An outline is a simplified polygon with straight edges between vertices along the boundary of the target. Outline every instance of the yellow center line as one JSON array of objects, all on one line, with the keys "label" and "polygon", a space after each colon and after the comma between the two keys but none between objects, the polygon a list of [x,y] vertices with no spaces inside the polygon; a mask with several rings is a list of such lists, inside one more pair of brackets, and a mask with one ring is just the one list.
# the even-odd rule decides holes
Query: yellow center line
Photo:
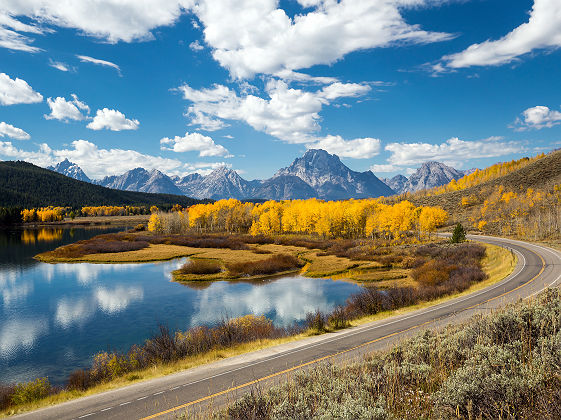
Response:
[{"label": "yellow center line", "polygon": [[[235,391],[258,383],[293,371],[307,366],[321,362],[375,343],[380,341],[409,331],[437,321],[442,318],[436,318],[410,327],[406,329],[395,332],[361,344],[354,347],[304,363],[292,367],[245,383],[198,399],[154,414],[140,419],[141,420],[147,420],[171,413],[176,411]],[[509,291],[505,292],[500,295],[463,309],[460,311],[465,311],[476,307],[502,297],[519,289],[531,283],[541,275],[545,269],[546,265],[545,260],[539,254],[528,248],[524,248],[539,257],[542,263],[542,267],[538,273],[528,281]]]}]

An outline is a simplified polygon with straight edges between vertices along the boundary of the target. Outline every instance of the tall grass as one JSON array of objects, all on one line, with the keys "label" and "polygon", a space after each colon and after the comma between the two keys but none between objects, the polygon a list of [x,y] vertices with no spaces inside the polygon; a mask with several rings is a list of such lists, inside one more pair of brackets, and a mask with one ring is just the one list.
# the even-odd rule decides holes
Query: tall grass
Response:
[{"label": "tall grass", "polygon": [[435,419],[561,419],[561,296],[559,290],[548,290],[529,303],[518,303],[488,316],[477,316],[460,326],[449,327],[442,331],[426,331],[383,353],[372,354],[360,362],[340,367],[325,364],[297,374],[287,384],[262,392],[254,392],[234,403],[223,413],[215,415],[220,418],[239,419],[321,418],[407,419],[412,418]]}]

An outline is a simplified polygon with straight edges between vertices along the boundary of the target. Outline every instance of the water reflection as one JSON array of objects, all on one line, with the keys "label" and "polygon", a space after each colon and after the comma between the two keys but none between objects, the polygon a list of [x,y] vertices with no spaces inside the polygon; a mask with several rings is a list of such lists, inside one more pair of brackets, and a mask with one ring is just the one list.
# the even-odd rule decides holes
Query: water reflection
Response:
[{"label": "water reflection", "polygon": [[105,312],[111,314],[122,311],[127,308],[131,302],[143,300],[144,295],[142,287],[127,287],[119,286],[112,289],[108,289],[101,287],[95,291],[95,297],[100,309]]},{"label": "water reflection", "polygon": [[[171,282],[171,272],[181,266],[185,259],[153,264],[43,264],[32,260],[33,252],[46,250],[39,245],[39,233],[34,233],[35,242],[23,240],[22,231],[3,238],[0,230],[0,245],[8,243],[9,247],[0,249],[0,344],[0,382],[30,380],[37,376],[47,376],[55,384],[63,384],[72,370],[89,366],[92,356],[97,352],[107,350],[126,351],[133,344],[141,343],[155,331],[159,323],[167,324],[171,329],[185,329],[197,325],[211,325],[226,317],[235,317],[247,314],[266,315],[278,325],[287,325],[305,318],[305,314],[318,308],[328,311],[361,288],[353,284],[294,276],[259,282],[225,282],[205,283],[202,289]],[[59,246],[61,241],[72,242],[69,232],[63,231],[61,240],[50,243],[51,247]],[[83,239],[88,234],[76,228],[75,239]],[[4,260],[3,249],[9,249],[10,257]]]},{"label": "water reflection", "polygon": [[46,334],[48,329],[48,322],[44,319],[13,319],[2,323],[0,330],[0,358],[14,358],[19,356],[22,351],[29,351],[32,347],[40,334]]},{"label": "water reflection", "polygon": [[33,244],[37,242],[52,242],[61,240],[63,236],[63,229],[57,228],[44,228],[32,229],[28,229],[22,230],[21,235],[21,242],[25,244]]},{"label": "water reflection", "polygon": [[[324,311],[330,311],[335,305],[333,300],[328,299],[325,287],[318,287],[317,281],[299,276],[281,278],[276,281],[263,283],[238,284],[238,287],[232,287],[231,283],[221,282],[212,284],[207,288],[200,291],[198,300],[195,305],[196,310],[192,316],[190,325],[194,326],[206,323],[215,323],[226,317],[237,317],[250,313],[258,315],[265,314],[274,320],[277,325],[289,325],[296,321],[305,319],[306,314],[317,309]],[[324,279],[319,281],[325,283]]]}]

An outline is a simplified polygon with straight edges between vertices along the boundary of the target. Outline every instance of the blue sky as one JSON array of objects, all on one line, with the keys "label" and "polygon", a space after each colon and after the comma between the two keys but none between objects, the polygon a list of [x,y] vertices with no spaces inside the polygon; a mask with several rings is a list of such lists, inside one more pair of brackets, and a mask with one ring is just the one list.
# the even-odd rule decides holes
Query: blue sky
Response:
[{"label": "blue sky", "polygon": [[205,173],[225,163],[248,179],[267,178],[310,148],[322,148],[339,155],[351,169],[370,170],[381,177],[410,172],[426,160],[438,160],[465,170],[557,148],[561,139],[561,77],[561,2],[557,0],[512,1],[490,0],[286,0],[202,0],[82,0],[78,2],[54,0],[5,0],[0,3],[0,160],[24,159],[45,167],[66,158],[79,164],[90,177],[98,178],[142,166],[170,174]]}]

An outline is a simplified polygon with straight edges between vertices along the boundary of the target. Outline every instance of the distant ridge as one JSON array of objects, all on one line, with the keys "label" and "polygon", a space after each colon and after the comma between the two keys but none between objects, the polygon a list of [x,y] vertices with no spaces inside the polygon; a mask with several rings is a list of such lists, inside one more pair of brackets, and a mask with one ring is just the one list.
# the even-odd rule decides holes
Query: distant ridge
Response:
[{"label": "distant ridge", "polygon": [[10,207],[14,206],[29,207],[38,207],[52,205],[78,207],[90,205],[94,206],[101,205],[123,205],[166,206],[176,204],[187,206],[200,202],[191,198],[181,195],[143,193],[111,189],[74,179],[50,170],[45,169],[23,161],[6,161],[0,163],[0,207]]},{"label": "distant ridge", "polygon": [[271,179],[247,181],[235,171],[224,166],[217,168],[207,175],[191,174],[182,177],[176,176],[170,177],[156,170],[148,171],[142,168],[137,168],[118,176],[110,176],[94,183],[108,187],[132,191],[159,192],[182,194],[201,199],[225,199],[230,198],[256,200],[280,200],[318,198],[328,200],[334,200],[354,198],[366,198],[393,195],[395,192],[374,175],[371,171],[357,172],[350,169],[341,162],[338,156],[319,149],[310,149],[301,157],[296,159],[290,166],[280,169]]}]

